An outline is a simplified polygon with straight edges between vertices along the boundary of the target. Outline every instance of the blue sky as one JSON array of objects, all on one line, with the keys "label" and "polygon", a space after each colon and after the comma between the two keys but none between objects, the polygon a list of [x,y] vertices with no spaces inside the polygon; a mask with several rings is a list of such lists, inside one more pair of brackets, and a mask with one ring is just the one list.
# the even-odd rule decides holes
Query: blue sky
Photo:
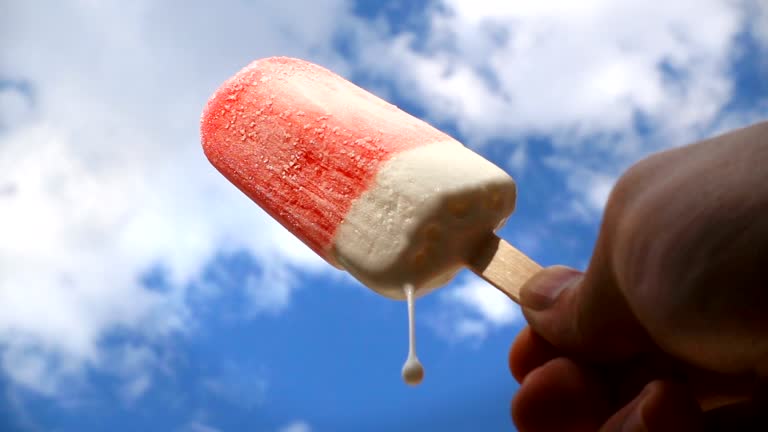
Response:
[{"label": "blue sky", "polygon": [[506,351],[524,322],[516,305],[465,271],[453,283],[417,301],[418,346],[427,377],[419,388],[406,387],[398,376],[408,348],[405,304],[380,297],[324,263],[224,180],[206,161],[199,144],[198,119],[206,99],[221,82],[255,58],[276,55],[296,56],[323,64],[453,135],[512,174],[519,186],[518,208],[501,235],[543,264],[586,266],[608,192],[622,170],[644,155],[768,117],[768,8],[759,0],[604,1],[351,1],[343,0],[221,1],[116,2],[32,0],[8,3],[0,22],[0,431],[41,431],[318,432],[329,431],[512,430],[507,407],[516,387],[506,368]]}]

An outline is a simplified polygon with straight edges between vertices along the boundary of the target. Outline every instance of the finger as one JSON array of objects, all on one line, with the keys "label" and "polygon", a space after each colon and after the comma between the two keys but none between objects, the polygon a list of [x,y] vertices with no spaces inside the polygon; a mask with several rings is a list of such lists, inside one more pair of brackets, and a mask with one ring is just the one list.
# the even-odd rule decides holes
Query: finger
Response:
[{"label": "finger", "polygon": [[556,266],[542,270],[523,286],[520,298],[525,316],[533,330],[553,345],[572,355],[591,360],[621,360],[643,351],[649,350],[652,344],[608,272],[603,254],[597,249],[586,275],[566,267]]},{"label": "finger", "polygon": [[518,335],[510,350],[509,357],[509,367],[513,376],[518,382],[522,382],[526,375],[535,369],[549,361],[559,356],[558,351],[550,344],[540,336],[532,331],[530,327],[525,327]]},{"label": "finger", "polygon": [[[620,362],[608,364],[592,365],[600,371],[599,376],[606,388],[611,386],[612,398],[621,405],[635,397],[648,382],[659,380],[685,382],[698,401],[704,411],[753,399],[755,392],[761,389],[754,376],[724,375],[697,369],[680,363],[673,358],[659,353],[644,355]],[[553,359],[562,356],[562,353],[533,331],[530,327],[525,327],[519,334],[511,348],[509,358],[509,366],[512,374],[518,382],[522,382],[529,373]]]},{"label": "finger", "polygon": [[571,360],[561,357],[552,360],[528,373],[522,383],[520,389],[513,400],[511,409],[513,420],[519,430],[525,432],[548,432],[593,431],[597,430],[609,413],[609,402],[606,398],[606,392],[600,380],[587,369],[581,367]]},{"label": "finger", "polygon": [[599,430],[602,432],[623,431],[630,432],[701,431],[704,419],[701,411],[692,392],[685,385],[670,381],[656,380],[647,384],[639,394],[629,403],[608,419]]},{"label": "finger", "polygon": [[555,346],[591,360],[621,360],[648,349],[653,345],[643,326],[637,319],[617,279],[618,269],[626,278],[640,269],[626,267],[626,250],[620,248],[617,244],[625,233],[623,226],[627,211],[637,199],[638,185],[643,183],[628,172],[615,186],[609,198],[597,242],[587,271],[583,274],[564,266],[555,266],[544,269],[532,278],[521,288],[520,299],[524,314],[532,328]]}]

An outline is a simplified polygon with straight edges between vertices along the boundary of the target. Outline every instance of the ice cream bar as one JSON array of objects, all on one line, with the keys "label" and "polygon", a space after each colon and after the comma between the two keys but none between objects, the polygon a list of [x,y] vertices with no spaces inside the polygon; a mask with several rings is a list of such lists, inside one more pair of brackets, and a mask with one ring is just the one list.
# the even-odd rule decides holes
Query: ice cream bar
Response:
[{"label": "ice cream bar", "polygon": [[540,267],[494,234],[515,208],[516,184],[507,173],[449,136],[322,67],[302,60],[278,57],[254,61],[223,84],[208,101],[201,119],[202,144],[209,161],[231,182],[333,266],[345,269],[367,286],[385,296],[403,300],[403,286],[411,284],[419,296],[449,281],[465,264],[516,300],[518,286]]}]

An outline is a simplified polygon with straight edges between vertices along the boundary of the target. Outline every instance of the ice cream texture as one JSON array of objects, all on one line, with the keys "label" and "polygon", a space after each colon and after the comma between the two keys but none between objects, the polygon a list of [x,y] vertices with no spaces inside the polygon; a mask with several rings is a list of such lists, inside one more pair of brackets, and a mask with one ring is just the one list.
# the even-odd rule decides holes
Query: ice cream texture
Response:
[{"label": "ice cream texture", "polygon": [[345,269],[374,291],[393,299],[405,299],[404,285],[411,284],[419,296],[450,281],[487,237],[502,225],[515,208],[516,182],[503,170],[444,133],[366,91],[321,66],[294,58],[276,57],[254,61],[223,84],[208,101],[201,120],[202,145],[209,160],[232,183],[333,266]]}]

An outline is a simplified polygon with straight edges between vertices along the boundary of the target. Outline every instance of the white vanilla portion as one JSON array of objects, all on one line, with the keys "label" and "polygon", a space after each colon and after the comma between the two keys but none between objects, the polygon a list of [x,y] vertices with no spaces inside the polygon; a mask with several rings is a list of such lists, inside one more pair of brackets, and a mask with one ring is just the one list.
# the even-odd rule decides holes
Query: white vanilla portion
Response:
[{"label": "white vanilla portion", "polygon": [[409,347],[408,356],[402,368],[401,374],[405,382],[410,385],[416,385],[420,384],[424,376],[424,369],[416,353],[415,328],[414,286],[410,284],[406,284],[403,290],[406,296],[408,313],[409,343]]},{"label": "white vanilla portion", "polygon": [[446,283],[455,275],[480,242],[501,226],[514,209],[516,194],[515,181],[500,168],[454,140],[447,141],[422,146],[399,153],[383,164],[372,185],[355,201],[335,234],[333,243],[335,258],[350,273],[370,288],[385,296],[395,299],[405,299],[403,288],[408,282],[416,287],[418,296]]}]

